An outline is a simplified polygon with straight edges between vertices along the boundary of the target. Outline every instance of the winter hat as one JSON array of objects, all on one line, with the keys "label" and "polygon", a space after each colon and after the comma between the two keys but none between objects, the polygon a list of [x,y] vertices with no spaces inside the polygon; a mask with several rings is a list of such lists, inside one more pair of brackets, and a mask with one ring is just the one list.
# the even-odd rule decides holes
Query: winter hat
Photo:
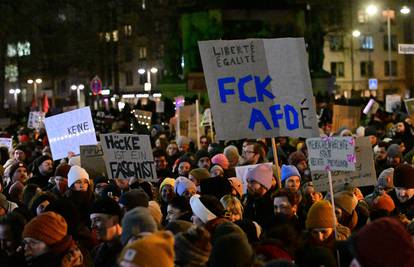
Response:
[{"label": "winter hat", "polygon": [[379,196],[373,200],[372,207],[372,209],[377,210],[384,210],[390,213],[395,209],[395,205],[393,200],[392,199],[388,194],[384,193],[384,194]]},{"label": "winter hat", "polygon": [[219,154],[217,154],[211,158],[211,162],[214,164],[218,164],[219,165],[225,170],[229,168],[229,162],[225,155],[221,153]]},{"label": "winter hat", "polygon": [[55,171],[55,176],[66,177],[67,179],[71,166],[69,164],[65,163],[62,163],[58,165]]},{"label": "winter hat", "polygon": [[[253,251],[246,237],[239,234],[234,233],[227,235],[223,236],[216,240],[211,253],[209,261],[211,267],[217,267],[240,266],[251,266],[254,260]],[[237,255],[243,255],[241,256],[235,256]]]},{"label": "winter hat", "polygon": [[402,158],[402,153],[399,145],[397,144],[392,144],[388,147],[387,152],[387,156],[390,157],[398,157]]},{"label": "winter hat", "polygon": [[346,212],[349,215],[353,214],[352,213],[355,209],[358,203],[358,201],[357,199],[351,191],[344,191],[334,194],[334,198],[335,204],[336,205]]},{"label": "winter hat", "polygon": [[122,214],[121,209],[116,201],[111,198],[107,197],[103,197],[98,199],[92,204],[90,214],[99,213],[110,215],[118,216],[120,219]]},{"label": "winter hat", "polygon": [[383,170],[380,174],[377,181],[377,186],[379,186],[385,189],[390,189],[394,188],[393,180],[394,172],[394,168],[390,168]]},{"label": "winter hat", "polygon": [[165,230],[171,231],[174,235],[178,234],[178,233],[187,231],[187,230],[193,226],[193,225],[191,222],[183,220],[174,220],[176,221],[169,222],[166,227]]},{"label": "winter hat", "polygon": [[232,177],[228,179],[233,189],[235,189],[238,194],[239,197],[242,197],[243,195],[243,188],[242,184],[239,179],[235,177]]},{"label": "winter hat", "polygon": [[121,243],[126,244],[131,237],[131,236],[135,236],[143,232],[157,232],[157,224],[151,214],[148,208],[140,207],[136,207],[129,211],[125,214],[122,220],[122,228]]},{"label": "winter hat", "polygon": [[121,195],[119,202],[119,204],[123,205],[127,211],[131,210],[136,207],[148,207],[149,199],[148,195],[141,189],[133,189],[129,191],[128,191]]},{"label": "winter hat", "polygon": [[141,267],[174,267],[174,236],[170,232],[166,231],[160,231],[133,242],[125,247],[120,254],[118,261],[118,263],[125,261],[129,263],[133,263]]},{"label": "winter hat", "polygon": [[175,187],[174,189],[176,194],[182,196],[185,191],[190,189],[194,189],[195,192],[196,190],[196,186],[192,181],[185,177],[183,176],[179,176],[175,181]]},{"label": "winter hat", "polygon": [[245,232],[243,230],[240,226],[235,223],[228,221],[223,223],[222,223],[216,227],[212,238],[212,243],[214,246],[215,241],[219,239],[221,237],[229,234],[236,233],[240,235],[246,236]]},{"label": "winter hat", "polygon": [[397,266],[402,267],[409,267],[414,266],[414,245],[411,237],[408,231],[401,222],[393,218],[385,217],[376,220],[366,225],[360,230],[356,234],[351,240],[353,244],[356,259],[357,259],[361,266],[368,267],[380,266],[387,267]]},{"label": "winter hat", "polygon": [[24,184],[19,181],[17,181],[13,183],[9,189],[8,194],[9,192],[10,199],[11,201],[18,202],[19,200],[19,196],[23,193],[24,185]]},{"label": "winter hat", "polygon": [[395,187],[408,188],[414,188],[414,169],[411,165],[407,164],[400,164],[402,165],[397,166],[394,171],[394,177],[393,182]]},{"label": "winter hat", "polygon": [[14,174],[18,168],[23,167],[28,171],[28,169],[25,163],[21,162],[17,162],[10,166],[9,172],[9,176],[11,180]]},{"label": "winter hat", "polygon": [[243,230],[246,235],[248,239],[250,244],[256,243],[260,241],[260,238],[262,234],[262,229],[260,225],[256,222],[249,219],[244,218],[244,219],[234,222]]},{"label": "winter hat", "polygon": [[193,214],[194,214],[204,223],[206,223],[218,217],[211,211],[202,203],[200,199],[200,195],[196,194],[197,195],[193,195],[190,199],[190,204]]},{"label": "winter hat", "polygon": [[70,158],[68,164],[71,166],[81,166],[81,161],[80,156],[74,156]]},{"label": "winter hat", "polygon": [[165,178],[160,185],[159,190],[160,193],[162,189],[165,185],[169,185],[173,187],[174,189],[175,183],[175,179],[171,178]]},{"label": "winter hat", "polygon": [[268,190],[270,189],[272,185],[273,173],[272,167],[266,164],[260,164],[253,169],[248,172],[247,176],[247,180],[250,181],[255,181],[262,185],[263,186]]},{"label": "winter hat", "polygon": [[109,184],[110,182],[108,178],[104,176],[99,176],[95,178],[94,179],[94,184],[95,186],[100,183],[104,183]]},{"label": "winter hat", "polygon": [[153,193],[153,186],[150,182],[146,181],[136,181],[130,185],[130,189],[140,189],[144,191],[148,196],[151,201],[154,198]]},{"label": "winter hat", "polygon": [[215,170],[216,169],[220,170],[218,171],[224,174],[224,169],[218,164],[213,164],[210,168],[210,173],[213,173]]},{"label": "winter hat", "polygon": [[202,158],[206,157],[210,158],[210,154],[205,150],[198,150],[195,155],[196,159],[196,163],[197,162]]},{"label": "winter hat", "polygon": [[62,240],[67,234],[67,224],[64,218],[60,215],[54,212],[43,212],[28,222],[24,228],[23,233],[23,238],[32,238],[37,240],[42,241],[47,245],[50,246],[55,244]]},{"label": "winter hat", "polygon": [[179,136],[176,141],[176,142],[179,147],[185,145],[189,145],[190,143],[190,141],[188,137],[184,136]]},{"label": "winter hat", "polygon": [[300,173],[299,172],[295,166],[291,165],[282,165],[281,172],[281,176],[282,182],[283,182],[290,177],[295,176],[301,177]]},{"label": "winter hat", "polygon": [[208,170],[204,168],[197,168],[190,171],[189,175],[192,175],[199,183],[202,180],[209,178],[210,178],[210,174]]},{"label": "winter hat", "polygon": [[289,155],[288,160],[289,165],[291,165],[295,166],[299,163],[303,161],[307,161],[307,159],[303,152],[299,151],[295,151]]},{"label": "winter hat", "polygon": [[155,201],[150,200],[148,204],[148,208],[150,212],[150,213],[154,219],[157,224],[157,225],[161,225],[162,221],[162,219],[163,215],[159,204]]},{"label": "winter hat", "polygon": [[376,136],[377,134],[377,129],[373,126],[367,126],[365,129],[364,136]]},{"label": "winter hat", "polygon": [[334,228],[336,224],[334,220],[332,207],[330,203],[329,202],[325,200],[320,200],[322,201],[315,202],[311,207],[308,212],[306,220],[306,229],[321,228]]},{"label": "winter hat", "polygon": [[111,183],[106,186],[105,186],[101,192],[100,196],[102,197],[106,197],[106,196],[110,197],[115,196],[119,198],[121,195],[121,189],[115,184]]},{"label": "winter hat", "polygon": [[203,228],[199,227],[192,227],[185,232],[178,233],[175,237],[175,242],[174,246],[175,252],[175,260],[178,265],[192,265],[197,266],[206,264],[209,258],[212,247],[210,240],[210,235],[208,231]]},{"label": "winter hat", "polygon": [[223,154],[225,155],[229,162],[229,163],[233,163],[233,164],[238,162],[240,157],[237,147],[232,145],[228,145],[230,146],[225,147]]},{"label": "winter hat", "polygon": [[83,178],[87,178],[85,179],[89,180],[89,175],[84,168],[83,168],[76,165],[71,167],[68,173],[68,188],[69,188],[77,181]]}]

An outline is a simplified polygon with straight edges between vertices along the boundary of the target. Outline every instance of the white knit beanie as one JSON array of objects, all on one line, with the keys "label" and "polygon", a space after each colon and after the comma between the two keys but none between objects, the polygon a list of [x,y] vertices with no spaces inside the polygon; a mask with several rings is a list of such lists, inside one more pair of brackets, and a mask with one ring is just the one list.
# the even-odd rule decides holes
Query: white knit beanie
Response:
[{"label": "white knit beanie", "polygon": [[217,218],[217,216],[204,206],[200,199],[200,195],[196,194],[197,195],[193,195],[190,199],[190,204],[193,214],[197,216],[203,223],[207,223],[207,222],[216,218]]},{"label": "white knit beanie", "polygon": [[68,186],[69,188],[77,181],[83,178],[85,178],[89,180],[89,175],[84,168],[83,168],[76,165],[70,168],[68,175]]}]

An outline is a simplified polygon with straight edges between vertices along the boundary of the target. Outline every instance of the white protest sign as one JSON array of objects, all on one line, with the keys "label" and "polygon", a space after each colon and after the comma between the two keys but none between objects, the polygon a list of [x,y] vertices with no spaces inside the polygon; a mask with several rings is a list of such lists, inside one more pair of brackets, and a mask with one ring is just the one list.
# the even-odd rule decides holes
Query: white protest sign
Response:
[{"label": "white protest sign", "polygon": [[12,138],[0,138],[0,146],[7,147],[9,151],[12,149]]},{"label": "white protest sign", "polygon": [[401,96],[397,94],[393,94],[391,95],[386,95],[385,108],[386,112],[392,113],[399,109],[401,105]]},{"label": "white protest sign", "polygon": [[250,138],[261,138],[281,136],[300,137],[311,137],[319,135],[319,131],[314,103],[304,39],[300,38],[281,38],[279,39],[261,39],[200,41],[199,46],[207,88],[212,109],[214,123],[218,139],[223,140]]},{"label": "white protest sign", "polygon": [[306,142],[308,150],[308,160],[311,171],[351,171],[355,170],[355,164],[356,160],[355,151],[355,139],[352,137],[322,137],[320,138],[308,138]]},{"label": "white protest sign", "polygon": [[44,125],[45,113],[40,111],[31,111],[29,114],[29,116],[27,126],[30,129],[39,129],[43,127]]},{"label": "white protest sign", "polygon": [[[377,180],[376,175],[373,152],[369,138],[370,137],[362,137],[356,139],[355,153],[357,162],[356,163],[355,171],[348,172],[340,171],[331,171],[332,176],[333,190],[336,192],[343,190],[343,186],[346,184],[350,184],[356,187],[375,185]],[[329,191],[329,185],[328,176],[325,171],[312,171],[311,173],[312,179],[315,189],[321,192]]]},{"label": "white protest sign", "polygon": [[152,182],[158,181],[151,146],[149,135],[114,134],[101,134],[100,139],[103,151],[108,175],[110,179],[119,178],[141,178],[147,181]]},{"label": "white protest sign", "polygon": [[270,163],[256,164],[254,165],[238,166],[235,168],[236,173],[236,177],[239,179],[242,184],[243,188],[243,193],[245,194],[247,191],[247,175],[249,171],[253,169],[259,165],[265,165],[272,166],[272,163],[268,162]]},{"label": "white protest sign", "polygon": [[67,157],[69,151],[77,155],[80,154],[80,145],[94,145],[97,143],[94,126],[92,119],[91,112],[89,106],[76,110],[45,118],[45,124],[53,159],[56,160]]},{"label": "white protest sign", "polygon": [[406,108],[407,114],[411,116],[412,115],[414,115],[414,98],[409,98],[411,99],[405,99],[404,102]]}]

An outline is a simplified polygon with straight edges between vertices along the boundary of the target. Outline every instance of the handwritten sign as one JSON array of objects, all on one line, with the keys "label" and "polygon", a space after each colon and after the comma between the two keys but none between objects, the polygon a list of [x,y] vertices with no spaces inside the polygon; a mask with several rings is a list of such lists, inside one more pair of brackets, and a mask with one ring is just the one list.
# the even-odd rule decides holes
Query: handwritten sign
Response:
[{"label": "handwritten sign", "polygon": [[249,171],[253,169],[259,165],[265,165],[272,166],[272,163],[264,163],[260,164],[251,165],[241,166],[237,166],[235,169],[236,173],[236,177],[239,179],[242,184],[243,188],[243,193],[245,194],[247,191],[247,175]]},{"label": "handwritten sign", "polygon": [[56,160],[61,159],[66,157],[70,151],[78,155],[80,154],[80,145],[94,145],[97,143],[94,126],[92,119],[91,112],[89,106],[76,110],[45,118],[45,126],[48,136],[53,159]]},{"label": "handwritten sign", "polygon": [[401,105],[401,96],[397,94],[394,94],[390,95],[386,95],[385,104],[385,110],[390,113],[394,112],[400,109]]},{"label": "handwritten sign", "polygon": [[[356,139],[355,146],[355,152],[357,160],[355,166],[355,171],[347,172],[349,171],[332,171],[331,173],[332,177],[333,189],[335,192],[343,190],[343,186],[346,184],[350,184],[357,187],[373,185],[377,184],[376,183],[376,175],[374,161],[374,157],[370,142],[369,137],[362,137]],[[312,179],[315,189],[321,192],[328,191],[329,187],[328,174],[324,171],[312,171],[311,173]]]},{"label": "handwritten sign", "polygon": [[155,167],[149,136],[147,135],[113,134],[101,134],[100,138],[104,155],[108,177],[112,179],[117,178],[141,178],[150,182],[157,181],[157,177]]},{"label": "handwritten sign", "polygon": [[30,129],[39,129],[45,126],[44,125],[45,114],[44,112],[36,111],[31,111],[29,114],[28,122],[27,123],[27,127]]},{"label": "handwritten sign", "polygon": [[302,137],[318,136],[317,118],[313,101],[312,87],[308,67],[304,38],[282,38],[280,39],[261,39],[200,41],[199,46],[213,117],[218,139],[223,140],[249,138],[260,138],[281,136]]},{"label": "handwritten sign", "polygon": [[342,127],[346,127],[349,129],[354,129],[360,126],[360,124],[361,108],[359,107],[352,106],[334,105],[333,108],[332,126],[332,130],[335,132]]},{"label": "handwritten sign", "polygon": [[87,171],[90,176],[90,177],[95,178],[99,176],[107,176],[107,172],[105,162],[103,156],[103,151],[101,146],[99,143],[96,145],[84,145],[80,146],[80,152],[81,166]]},{"label": "handwritten sign", "polygon": [[12,138],[0,138],[0,146],[7,147],[10,152],[12,148]]},{"label": "handwritten sign", "polygon": [[356,158],[355,151],[355,141],[353,137],[324,137],[320,138],[310,138],[306,140],[309,155],[308,157],[308,161],[311,171],[331,171],[335,170],[342,171],[354,171],[355,169]]}]

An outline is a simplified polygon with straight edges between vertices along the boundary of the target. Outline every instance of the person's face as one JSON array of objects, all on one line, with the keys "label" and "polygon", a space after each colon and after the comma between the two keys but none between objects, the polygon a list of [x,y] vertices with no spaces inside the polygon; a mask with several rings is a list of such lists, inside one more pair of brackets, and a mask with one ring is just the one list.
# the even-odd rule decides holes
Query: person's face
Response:
[{"label": "person's face", "polygon": [[247,187],[248,194],[254,196],[261,196],[262,194],[262,190],[263,190],[261,185],[257,182],[253,180],[248,180]]},{"label": "person's face", "polygon": [[11,255],[15,253],[15,251],[18,246],[18,241],[14,240],[12,232],[10,226],[5,224],[0,224],[0,250],[5,252],[8,254],[6,255]]},{"label": "person's face", "polygon": [[314,239],[319,242],[323,242],[328,239],[333,232],[335,230],[332,228],[313,228],[315,229],[311,229],[311,234]]},{"label": "person's face", "polygon": [[42,213],[50,203],[48,200],[46,200],[44,201],[37,206],[36,210],[36,214],[38,215]]},{"label": "person's face", "polygon": [[24,255],[27,261],[31,259],[42,255],[48,251],[48,248],[45,242],[35,239],[27,237],[23,239],[24,247]]},{"label": "person's face", "polygon": [[61,193],[67,192],[66,191],[68,187],[68,179],[65,177],[59,176],[55,176],[54,180],[55,180],[57,187]]},{"label": "person's face", "polygon": [[189,181],[190,179],[197,187],[199,184],[198,180],[192,175],[190,173],[188,179],[189,177]]},{"label": "person's face", "polygon": [[296,167],[300,173],[304,173],[304,172],[308,167],[307,162],[305,161],[300,161],[296,166]]},{"label": "person's face", "polygon": [[275,215],[282,214],[288,216],[286,217],[290,217],[293,216],[296,212],[296,208],[291,205],[287,197],[275,197],[273,202],[274,208],[274,213]]},{"label": "person's face", "polygon": [[171,222],[178,220],[185,212],[184,212],[177,208],[172,206],[173,205],[168,205],[167,208],[167,213],[166,220],[168,223]]},{"label": "person's face", "polygon": [[184,152],[188,152],[189,148],[189,145],[187,144],[182,144],[178,146],[178,151],[186,153]]},{"label": "person's face", "polygon": [[397,157],[387,157],[388,163],[388,165],[395,168],[396,167],[401,163],[401,159],[398,155]]},{"label": "person's face", "polygon": [[24,151],[20,150],[15,150],[13,155],[14,159],[16,159],[18,161],[24,161],[26,157],[25,158],[25,154]]},{"label": "person's face", "polygon": [[405,131],[405,127],[404,123],[400,122],[399,121],[396,125],[396,132],[399,133],[403,133]]},{"label": "person's face", "polygon": [[220,177],[224,175],[223,171],[221,170],[223,169],[217,168],[213,168],[210,172],[211,177],[217,177],[221,176]]},{"label": "person's face", "polygon": [[200,141],[200,149],[202,149],[207,150],[208,148],[209,143],[208,142],[207,138],[201,138]]},{"label": "person's face", "polygon": [[414,195],[414,188],[408,188],[396,187],[395,189],[398,200],[402,203],[403,203],[411,199]]},{"label": "person's face", "polygon": [[377,144],[378,138],[374,135],[370,135],[369,137],[371,145],[373,146]]},{"label": "person's face", "polygon": [[170,156],[171,156],[175,155],[178,151],[178,146],[175,144],[169,144],[166,150],[167,150],[167,154]]},{"label": "person's face", "polygon": [[246,164],[256,164],[258,160],[259,156],[258,154],[254,152],[254,145],[248,145],[243,148],[242,153],[243,163]]},{"label": "person's face", "polygon": [[227,208],[225,213],[225,217],[231,221],[232,222],[234,222],[242,219],[242,216],[241,211],[240,211],[235,208],[230,208],[232,209]]},{"label": "person's face", "polygon": [[157,148],[161,148],[161,143],[160,139],[156,139],[155,141],[155,145]]},{"label": "person's face", "polygon": [[285,183],[285,188],[289,189],[290,191],[295,192],[299,190],[300,184],[300,177],[296,176],[292,176],[288,178],[287,179]]},{"label": "person's face", "polygon": [[19,167],[15,172],[13,175],[12,180],[14,182],[19,181],[23,183],[24,184],[26,182],[27,178],[27,169],[24,167]]},{"label": "person's face", "polygon": [[165,157],[163,156],[159,157],[155,157],[154,161],[155,161],[156,166],[156,170],[163,170],[167,168],[167,161]]},{"label": "person's face", "polygon": [[164,185],[161,191],[161,197],[164,202],[167,202],[171,200],[174,196],[174,190],[172,186],[170,185]]},{"label": "person's face", "polygon": [[379,150],[378,148],[376,155],[375,153],[375,157],[377,161],[381,161],[385,160],[387,156],[386,149],[383,147],[379,147]]},{"label": "person's face", "polygon": [[203,157],[199,159],[197,164],[199,168],[204,168],[208,170],[209,169],[211,165],[211,161],[209,157]]},{"label": "person's face", "polygon": [[191,168],[191,167],[190,163],[186,162],[181,162],[178,167],[178,172],[180,176],[185,176],[187,177]]},{"label": "person's face", "polygon": [[39,171],[43,174],[50,174],[53,170],[53,164],[52,160],[46,160],[41,163],[39,167]]},{"label": "person's face", "polygon": [[116,216],[111,216],[107,214],[99,213],[92,213],[90,216],[92,230],[93,229],[96,231],[98,240],[104,241],[108,241],[113,239],[115,237],[116,231],[116,224],[114,221],[114,217]]},{"label": "person's face", "polygon": [[101,183],[95,184],[95,193],[98,195],[100,195],[102,191],[103,191],[106,186],[108,186],[108,183],[102,182],[104,183]]},{"label": "person's face", "polygon": [[74,185],[73,189],[75,190],[73,191],[79,191],[86,192],[88,190],[89,184],[89,180],[85,178],[82,178],[78,180],[72,185]]}]

